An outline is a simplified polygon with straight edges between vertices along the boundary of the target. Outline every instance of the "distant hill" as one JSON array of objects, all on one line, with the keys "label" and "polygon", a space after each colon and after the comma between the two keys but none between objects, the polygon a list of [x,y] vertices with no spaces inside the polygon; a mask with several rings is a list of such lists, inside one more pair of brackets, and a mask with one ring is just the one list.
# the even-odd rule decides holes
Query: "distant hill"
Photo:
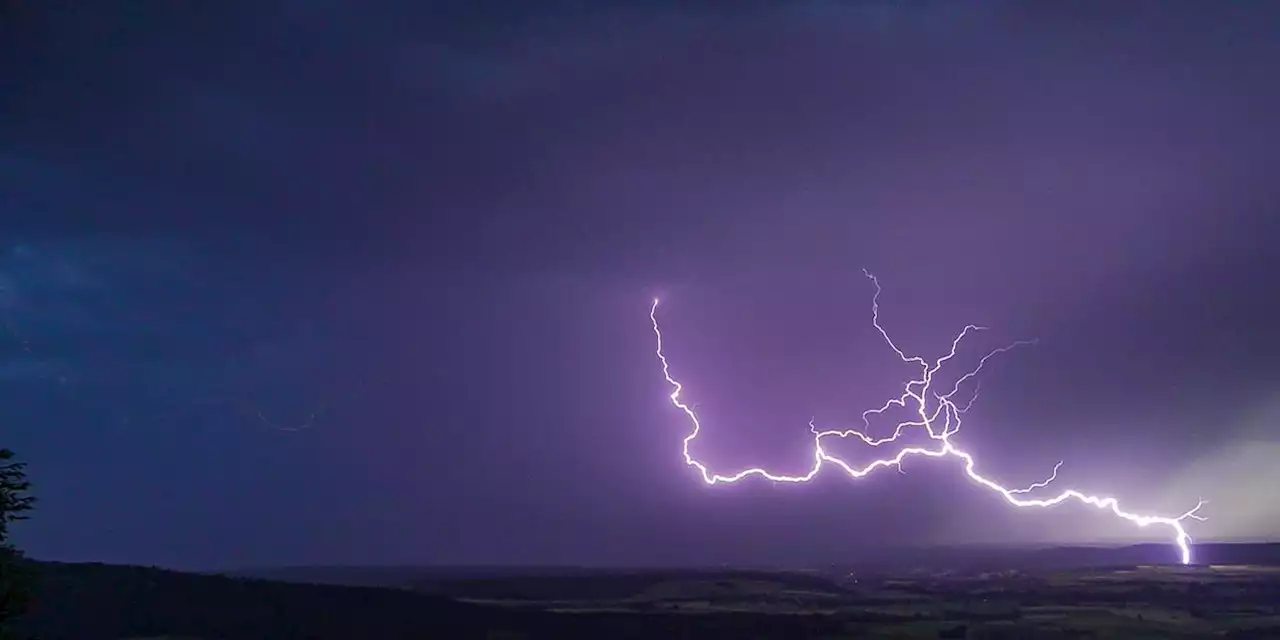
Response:
[{"label": "distant hill", "polygon": [[410,588],[425,581],[496,578],[557,575],[564,576],[579,576],[597,573],[615,573],[617,569],[600,569],[569,566],[529,566],[525,567],[495,566],[335,566],[297,566],[258,568],[228,571],[219,573],[230,576],[312,584],[332,584],[354,586],[368,586]]},{"label": "distant hill", "polygon": [[[879,554],[876,558],[828,565],[803,572],[778,569],[760,570],[776,577],[780,573],[789,573],[802,580],[819,579],[821,573],[837,578],[852,571],[895,571],[926,570],[930,571],[1055,570],[1100,568],[1117,566],[1171,564],[1177,562],[1176,551],[1167,544],[1145,544],[1115,547],[1099,546],[1023,547],[991,546],[943,547],[892,550]],[[564,582],[575,586],[589,583],[581,579],[596,575],[609,575],[613,581],[619,573],[632,574],[640,581],[659,578],[664,573],[697,571],[742,574],[751,570],[715,568],[595,568],[564,566],[503,567],[493,566],[307,567],[254,568],[230,573],[229,575],[314,584],[331,584],[394,587],[439,593],[442,584],[462,586],[503,578],[505,582],[518,585],[521,578],[538,578],[543,585],[551,577],[576,578]],[[1195,545],[1195,564],[1243,564],[1280,566],[1280,543],[1208,543]],[[470,588],[459,591],[447,591],[450,595],[471,597]]]},{"label": "distant hill", "polygon": [[[817,600],[870,603],[884,596],[845,590],[842,582],[850,567],[832,566],[819,571],[775,571],[722,569],[596,569],[565,567],[386,567],[380,568],[316,567],[272,569],[229,575],[183,573],[155,568],[107,565],[33,562],[39,582],[34,611],[23,622],[23,629],[45,640],[114,640],[127,638],[268,639],[513,638],[605,637],[610,638],[701,637],[805,638],[838,636],[849,624],[878,624],[868,612],[841,616],[773,615],[751,611],[689,614],[671,603],[722,599],[723,593],[759,590],[765,600],[794,599],[799,607]],[[877,566],[947,572],[996,569],[1057,570],[1170,563],[1167,545],[1145,545],[1119,548],[1083,547],[1036,549],[933,549],[886,555],[882,562],[851,565],[865,574]],[[1198,544],[1195,558],[1202,564],[1280,565],[1280,544]],[[541,610],[574,600],[623,601],[655,604],[642,614],[601,608],[570,613]],[[502,601],[507,607],[476,603]]]},{"label": "distant hill", "polygon": [[511,575],[499,577],[479,576],[460,578],[424,577],[411,586],[418,592],[478,600],[533,600],[566,601],[592,599],[614,600],[638,597],[664,585],[675,583],[767,583],[781,589],[838,594],[847,592],[836,581],[826,576],[805,572],[713,569],[655,569],[651,570],[616,570],[610,571]]},{"label": "distant hill", "polygon": [[155,568],[110,565],[33,562],[39,581],[35,610],[22,621],[21,630],[44,640],[109,640],[148,638],[243,640],[343,639],[370,640],[422,638],[458,639],[599,637],[604,638],[726,637],[789,638],[830,637],[842,628],[843,621],[825,616],[781,616],[752,613],[662,614],[600,613],[557,613],[471,604],[406,589],[288,583],[241,577],[184,573]]},{"label": "distant hill", "polygon": [[457,602],[445,598],[390,589],[285,583],[211,575],[189,574],[153,568],[91,564],[40,563],[35,563],[39,584],[34,611],[23,622],[23,629],[42,638],[86,640],[168,636],[202,638],[377,638],[438,637],[484,637],[491,630],[528,625],[535,612],[514,612]]},{"label": "distant hill", "polygon": [[[923,548],[884,553],[877,559],[839,565],[851,569],[976,571],[1014,569],[1028,571],[1086,569],[1143,564],[1178,564],[1177,549],[1168,544],[1141,544],[1125,546],[1082,546],[1025,547],[980,546]],[[1193,563],[1198,565],[1241,564],[1280,566],[1280,543],[1201,543],[1194,546]]]},{"label": "distant hill", "polygon": [[709,568],[633,569],[602,569],[549,566],[542,567],[301,567],[271,569],[237,573],[241,576],[311,584],[329,584],[373,586],[403,589],[455,598],[494,599],[533,599],[624,598],[640,593],[657,584],[670,581],[695,579],[703,581],[732,580],[761,580],[785,584],[791,588],[824,591],[841,591],[835,580],[816,572]]}]

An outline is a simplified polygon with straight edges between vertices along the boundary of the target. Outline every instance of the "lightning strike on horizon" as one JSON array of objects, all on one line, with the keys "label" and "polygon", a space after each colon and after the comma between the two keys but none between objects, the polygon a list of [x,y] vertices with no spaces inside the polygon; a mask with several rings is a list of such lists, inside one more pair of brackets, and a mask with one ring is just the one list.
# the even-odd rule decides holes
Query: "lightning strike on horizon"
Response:
[{"label": "lightning strike on horizon", "polygon": [[[1033,499],[1020,496],[1044,489],[1056,480],[1062,461],[1058,462],[1049,478],[1022,488],[1010,489],[977,473],[975,457],[952,443],[951,436],[958,432],[962,417],[978,397],[977,383],[972,397],[961,407],[951,400],[966,382],[973,379],[992,357],[1036,341],[1019,341],[991,351],[980,359],[976,367],[956,380],[948,392],[940,395],[931,391],[933,377],[942,366],[954,357],[961,341],[970,333],[985,330],[982,326],[967,325],[953,341],[947,354],[931,362],[920,356],[909,356],[897,346],[879,321],[880,284],[874,275],[864,269],[864,274],[876,286],[872,302],[872,323],[883,339],[903,362],[921,366],[921,377],[907,382],[901,395],[862,413],[863,429],[819,430],[811,419],[809,425],[814,441],[813,464],[806,473],[799,475],[779,475],[758,467],[748,468],[729,475],[716,474],[690,453],[690,446],[703,428],[694,408],[681,401],[682,383],[671,375],[656,314],[659,300],[655,298],[650,310],[650,318],[656,339],[656,354],[661,363],[664,377],[673,390],[669,396],[671,404],[688,415],[692,429],[683,440],[682,452],[686,464],[697,469],[706,484],[733,483],[754,475],[777,482],[802,483],[812,480],[826,463],[837,466],[854,478],[861,478],[882,467],[897,467],[900,472],[903,460],[915,456],[934,458],[953,457],[962,460],[966,476],[973,482],[999,494],[1008,503],[1019,508],[1055,506],[1070,499],[1105,510],[1140,527],[1163,525],[1173,530],[1174,542],[1180,551],[1182,564],[1190,564],[1192,539],[1183,526],[1184,519],[1205,520],[1196,513],[1207,502],[1201,498],[1194,508],[1176,517],[1139,515],[1122,510],[1116,498],[1090,495],[1074,489],[1065,489],[1053,497]],[[825,437],[856,438],[874,448],[894,442],[910,427],[923,428],[937,447],[905,447],[892,457],[877,459],[862,467],[857,467],[827,452],[822,445]],[[890,436],[877,439],[868,436],[871,416],[879,415],[895,406],[906,409],[909,404],[916,418],[898,423]],[[929,412],[927,398],[932,395],[938,405]]]}]

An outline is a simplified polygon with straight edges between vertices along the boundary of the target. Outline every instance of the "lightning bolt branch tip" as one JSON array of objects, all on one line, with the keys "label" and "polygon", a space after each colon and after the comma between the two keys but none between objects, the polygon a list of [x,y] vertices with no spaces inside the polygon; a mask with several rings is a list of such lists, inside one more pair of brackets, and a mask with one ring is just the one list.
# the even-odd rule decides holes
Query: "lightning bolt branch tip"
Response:
[{"label": "lightning bolt branch tip", "polygon": [[[1035,340],[1022,340],[993,350],[980,359],[974,369],[959,377],[946,394],[932,392],[933,376],[955,356],[961,341],[971,333],[983,331],[986,327],[967,325],[953,341],[947,354],[931,362],[920,356],[910,356],[897,346],[880,322],[879,298],[882,290],[878,279],[868,271],[863,272],[876,289],[872,299],[872,324],[884,341],[904,363],[919,365],[920,375],[905,384],[901,395],[862,413],[863,429],[820,430],[812,419],[809,423],[813,444],[812,462],[805,472],[797,475],[778,474],[759,467],[747,468],[728,475],[715,472],[691,454],[691,446],[703,428],[695,409],[680,399],[685,386],[672,375],[663,347],[663,337],[657,318],[659,299],[653,299],[649,317],[656,340],[656,354],[664,377],[671,388],[670,403],[688,417],[691,428],[681,443],[685,464],[696,469],[706,484],[733,483],[755,475],[775,482],[802,483],[812,480],[826,464],[837,467],[853,478],[862,478],[881,468],[893,467],[902,473],[902,463],[910,457],[957,458],[970,481],[999,495],[1004,501],[1017,508],[1046,508],[1073,500],[1111,513],[1140,527],[1158,525],[1169,529],[1183,564],[1191,564],[1192,540],[1182,523],[1187,520],[1204,521],[1197,513],[1208,502],[1202,499],[1191,509],[1176,517],[1141,515],[1122,510],[1116,498],[1092,495],[1068,488],[1050,497],[1032,498],[1027,495],[1049,488],[1057,479],[1062,462],[1058,462],[1048,478],[1023,488],[1009,488],[978,473],[974,456],[956,445],[950,438],[959,431],[962,417],[978,398],[978,382],[974,381],[974,392],[964,405],[958,405],[951,399],[965,383],[975,378],[990,359],[1018,347],[1037,344]],[[874,460],[863,466],[856,466],[828,452],[823,441],[829,438],[854,438],[871,447],[880,447],[894,442],[910,428],[924,429],[934,446],[904,446],[893,456]],[[908,409],[915,415],[912,419],[900,422],[889,436],[878,438],[869,437],[871,417],[881,415],[893,407]]]},{"label": "lightning bolt branch tip", "polygon": [[305,421],[297,424],[281,424],[271,420],[260,409],[252,409],[260,421],[267,426],[278,431],[293,432],[307,430],[315,426],[320,417],[326,409],[325,404],[322,403],[308,415]]}]

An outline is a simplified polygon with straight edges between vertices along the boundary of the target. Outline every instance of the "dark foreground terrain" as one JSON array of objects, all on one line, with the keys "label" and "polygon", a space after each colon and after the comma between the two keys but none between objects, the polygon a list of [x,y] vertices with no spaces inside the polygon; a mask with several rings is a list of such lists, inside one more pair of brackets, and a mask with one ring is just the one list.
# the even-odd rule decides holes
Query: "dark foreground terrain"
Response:
[{"label": "dark foreground terrain", "polygon": [[[618,638],[1203,638],[1280,638],[1280,545],[1232,545],[1199,556],[1252,561],[1189,567],[1141,564],[1076,567],[966,551],[970,561],[945,567],[866,565],[806,572],[722,569],[634,570],[451,568],[305,568],[252,572],[274,578],[189,574],[149,568],[83,564],[37,563],[41,581],[37,610],[24,622],[26,630],[43,638],[107,639],[134,638]],[[1033,552],[1105,561],[1142,555],[1143,551],[1094,549]]]}]

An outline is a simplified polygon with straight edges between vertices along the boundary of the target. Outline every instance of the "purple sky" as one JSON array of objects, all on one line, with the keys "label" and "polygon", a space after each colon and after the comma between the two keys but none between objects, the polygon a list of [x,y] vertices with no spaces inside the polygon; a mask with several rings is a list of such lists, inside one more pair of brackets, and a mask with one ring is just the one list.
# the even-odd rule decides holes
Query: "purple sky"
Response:
[{"label": "purple sky", "polygon": [[1280,10],[1266,3],[806,2],[735,11],[674,3],[370,3],[273,1],[202,6],[144,1],[128,12],[88,3],[11,3],[0,38],[9,69],[0,125],[0,305],[8,330],[0,349],[4,445],[27,458],[42,503],[18,540],[36,556],[201,567],[315,563],[786,563],[845,560],[887,545],[1166,540],[1165,531],[1138,530],[1081,506],[1018,513],[962,479],[954,462],[921,461],[856,482],[826,472],[810,486],[704,486],[679,457],[684,417],[668,405],[646,312],[658,294],[669,358],[706,420],[697,453],[723,471],[759,464],[799,472],[809,462],[807,420],[840,426],[894,394],[910,374],[872,330],[866,267],[882,278],[881,320],[905,349],[937,357],[967,322],[993,327],[956,360],[971,367],[985,348],[1034,337],[1040,344],[994,361],[958,441],[978,455],[985,473],[1015,486],[1039,480],[1061,459],[1063,484],[1120,497],[1131,510],[1177,514],[1203,497],[1212,501],[1191,533],[1205,539],[1280,538],[1275,455],[1279,454],[1280,196],[1275,149],[1280,148]]}]

